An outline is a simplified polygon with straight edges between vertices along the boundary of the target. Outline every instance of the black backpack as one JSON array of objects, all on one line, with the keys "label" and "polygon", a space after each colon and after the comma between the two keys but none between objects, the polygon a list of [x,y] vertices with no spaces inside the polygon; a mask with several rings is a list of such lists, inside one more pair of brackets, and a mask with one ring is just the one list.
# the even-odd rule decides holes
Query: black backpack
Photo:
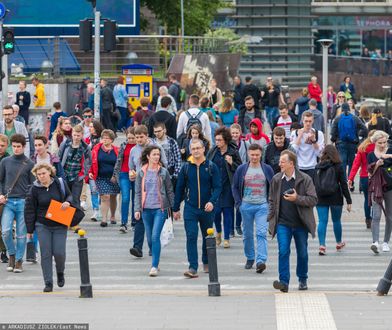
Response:
[{"label": "black backpack", "polygon": [[339,189],[339,184],[337,180],[336,169],[335,171],[335,166],[330,166],[328,167],[316,167],[316,173],[314,179],[315,186],[317,195],[323,197],[331,196],[337,193]]},{"label": "black backpack", "polygon": [[188,132],[190,127],[194,125],[198,125],[201,129],[202,128],[202,124],[200,119],[203,114],[203,113],[200,109],[198,113],[196,116],[192,116],[189,112],[190,111],[185,111],[185,113],[188,118],[188,120],[186,128],[186,132]]}]

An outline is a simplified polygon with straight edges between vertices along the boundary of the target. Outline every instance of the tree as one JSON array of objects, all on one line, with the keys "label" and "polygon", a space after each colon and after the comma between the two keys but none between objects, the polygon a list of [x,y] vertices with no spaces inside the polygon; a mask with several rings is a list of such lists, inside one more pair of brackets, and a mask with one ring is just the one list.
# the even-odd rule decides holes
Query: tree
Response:
[{"label": "tree", "polygon": [[[198,35],[203,35],[209,28],[211,22],[217,13],[219,8],[228,7],[222,0],[184,0],[184,25],[185,35],[189,35],[193,36]],[[181,25],[181,0],[141,0],[141,5],[145,6],[153,12],[162,25],[167,26],[167,33],[175,35],[180,33]]]},{"label": "tree", "polygon": [[227,41],[228,49],[230,53],[239,53],[243,55],[246,55],[248,51],[248,48],[245,40],[235,33],[232,29],[226,28],[218,28],[220,29],[212,30],[208,30],[208,31],[205,35],[205,37],[214,38],[222,38],[222,39]]}]

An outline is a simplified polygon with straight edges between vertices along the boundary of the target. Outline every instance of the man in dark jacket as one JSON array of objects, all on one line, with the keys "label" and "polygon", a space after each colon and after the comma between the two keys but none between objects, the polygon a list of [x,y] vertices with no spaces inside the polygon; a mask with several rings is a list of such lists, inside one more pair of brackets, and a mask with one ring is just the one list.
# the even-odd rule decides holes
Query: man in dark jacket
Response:
[{"label": "man in dark jacket", "polygon": [[201,140],[195,139],[190,143],[191,157],[182,167],[178,177],[173,209],[175,221],[180,219],[180,203],[185,199],[184,213],[183,215],[187,241],[186,246],[189,265],[189,269],[183,275],[188,278],[194,278],[198,277],[198,255],[197,251],[198,225],[199,224],[203,239],[202,254],[202,259],[204,271],[208,273],[208,262],[205,237],[207,236],[207,229],[213,226],[214,211],[221,193],[221,180],[219,171],[216,165],[205,158],[204,154],[205,150],[204,144]]},{"label": "man in dark jacket", "polygon": [[252,96],[248,96],[246,97],[245,98],[245,106],[240,109],[239,117],[238,118],[238,122],[241,127],[242,132],[245,137],[250,131],[250,124],[253,119],[258,118],[261,120],[261,113],[259,107],[256,105],[254,100]]},{"label": "man in dark jacket", "polygon": [[[257,144],[251,144],[248,151],[249,162],[240,166],[235,173],[233,181],[232,190],[236,205],[240,210],[243,222],[243,235],[244,253],[247,260],[245,265],[245,269],[251,269],[256,259],[256,273],[262,273],[266,268],[266,264],[268,252],[267,245],[267,236],[268,224],[267,220],[268,210],[268,194],[269,184],[273,176],[273,171],[271,167],[261,162],[262,152],[261,147]],[[257,252],[255,255],[254,240],[254,227],[256,225]]]},{"label": "man in dark jacket", "polygon": [[164,96],[161,100],[161,104],[162,110],[154,112],[153,115],[149,118],[148,127],[149,132],[149,136],[153,138],[154,136],[154,128],[155,124],[160,123],[164,123],[167,131],[167,134],[170,138],[177,139],[176,132],[177,128],[177,124],[175,116],[174,116],[167,111],[168,107],[171,105],[172,101],[170,97]]},{"label": "man in dark jacket", "polygon": [[277,234],[278,239],[279,259],[279,281],[274,281],[273,287],[283,292],[288,292],[288,288],[290,279],[290,264],[289,266],[291,241],[294,236],[297,253],[297,276],[299,280],[299,290],[307,290],[308,266],[308,253],[307,249],[308,233],[310,233],[314,239],[316,226],[313,209],[317,202],[317,197],[312,178],[296,169],[296,156],[292,151],[284,150],[280,157],[280,161],[281,173],[276,174],[273,178],[271,182],[269,194],[269,212],[268,216],[269,224],[269,230],[273,238]]},{"label": "man in dark jacket", "polygon": [[261,94],[259,88],[255,85],[253,83],[252,77],[248,76],[246,77],[245,78],[245,84],[242,89],[242,99],[245,100],[247,96],[252,96],[253,99],[256,106],[257,107],[259,108],[260,106]]},{"label": "man in dark jacket", "polygon": [[281,93],[280,89],[278,85],[274,84],[272,77],[268,77],[267,80],[266,84],[262,90],[261,93],[262,99],[262,103],[265,109],[270,127],[273,127],[273,123],[278,114],[279,98]]},{"label": "man in dark jacket", "polygon": [[240,110],[243,105],[244,105],[244,99],[242,93],[244,86],[241,80],[240,76],[235,76],[234,79],[234,96],[233,101],[234,99],[234,105],[235,109]]},{"label": "man in dark jacket", "polygon": [[112,90],[107,86],[107,82],[105,79],[101,79],[100,85],[101,87],[100,96],[101,94],[101,114],[102,118],[101,121],[105,129],[110,129],[114,131],[116,131],[114,127],[118,126],[113,124],[113,116],[112,118],[113,113],[116,108],[115,100],[114,99]]},{"label": "man in dark jacket", "polygon": [[284,128],[280,127],[274,127],[272,141],[264,148],[263,153],[263,158],[265,163],[271,166],[275,174],[281,171],[279,164],[280,156],[283,150],[290,150],[295,152],[293,148],[291,147],[290,143],[290,139],[285,137],[285,132]]},{"label": "man in dark jacket", "polygon": [[[341,109],[342,107],[342,114],[335,118],[332,124],[331,135],[331,141],[335,143],[342,161],[345,172],[347,176],[350,172],[355,156],[358,144],[360,140],[359,136],[361,135],[365,138],[367,137],[368,131],[364,123],[356,116],[350,113],[349,105],[347,103],[343,103]],[[346,171],[348,166],[348,172]],[[342,122],[340,125],[340,120]]]}]

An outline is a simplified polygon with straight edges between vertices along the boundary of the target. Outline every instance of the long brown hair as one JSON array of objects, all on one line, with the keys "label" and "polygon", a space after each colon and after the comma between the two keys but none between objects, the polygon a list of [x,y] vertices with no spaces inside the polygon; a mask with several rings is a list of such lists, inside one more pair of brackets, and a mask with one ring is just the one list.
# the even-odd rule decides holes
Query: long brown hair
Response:
[{"label": "long brown hair", "polygon": [[324,149],[320,158],[320,162],[330,161],[331,162],[334,164],[341,164],[342,162],[338,152],[335,146],[333,145],[326,145]]},{"label": "long brown hair", "polygon": [[232,110],[233,103],[231,98],[230,97],[226,97],[223,101],[220,111],[222,113],[226,113],[230,111],[231,110]]},{"label": "long brown hair", "polygon": [[[70,118],[61,116],[62,117],[59,117],[57,126],[55,130],[56,134],[62,136],[64,136],[64,132],[61,127],[64,122],[67,121],[71,122]],[[71,130],[72,132],[72,127]]]},{"label": "long brown hair", "polygon": [[162,167],[162,158],[161,149],[156,145],[151,145],[146,147],[145,147],[142,153],[141,158],[141,164],[144,165],[148,164],[149,162],[148,157],[146,156],[150,156],[153,150],[158,150],[160,153],[160,157],[159,162]]},{"label": "long brown hair", "polygon": [[200,126],[198,125],[192,125],[189,129],[187,133],[187,137],[188,139],[192,139],[192,138],[191,134],[192,130],[197,130],[199,134],[199,139],[204,142],[205,148],[207,150],[209,150],[210,146],[210,142],[209,141],[204,135]]}]

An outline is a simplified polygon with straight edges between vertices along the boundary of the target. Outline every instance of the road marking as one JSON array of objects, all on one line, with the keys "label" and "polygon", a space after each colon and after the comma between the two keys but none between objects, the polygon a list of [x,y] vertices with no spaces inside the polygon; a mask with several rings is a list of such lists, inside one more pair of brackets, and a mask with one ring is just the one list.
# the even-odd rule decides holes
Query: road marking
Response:
[{"label": "road marking", "polygon": [[336,330],[337,329],[328,301],[324,293],[291,293],[287,294],[275,294],[275,303],[277,323],[277,330]]}]

